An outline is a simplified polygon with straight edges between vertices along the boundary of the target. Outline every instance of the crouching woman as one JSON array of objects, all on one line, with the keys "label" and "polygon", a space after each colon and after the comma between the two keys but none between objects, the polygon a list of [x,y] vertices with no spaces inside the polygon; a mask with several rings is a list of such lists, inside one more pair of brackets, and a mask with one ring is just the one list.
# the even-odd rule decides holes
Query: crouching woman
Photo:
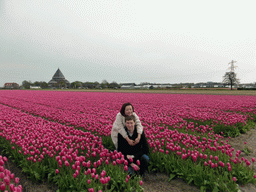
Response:
[{"label": "crouching woman", "polygon": [[[149,152],[149,148],[148,143],[146,139],[144,131],[143,131],[141,135],[141,138],[139,142],[135,145],[131,146],[123,137],[119,132],[118,137],[118,151],[122,153],[125,157],[125,158],[129,163],[129,171],[131,175],[135,172],[130,168],[135,166],[135,170],[139,170],[140,175],[144,175],[145,171],[148,170],[149,158],[148,156]],[[135,122],[135,117],[136,116],[132,115],[130,116],[126,116],[125,119],[125,131],[126,131],[129,138],[130,139],[134,141],[138,136],[137,130]],[[136,163],[138,159],[140,163]],[[132,158],[132,163],[131,161]]]}]

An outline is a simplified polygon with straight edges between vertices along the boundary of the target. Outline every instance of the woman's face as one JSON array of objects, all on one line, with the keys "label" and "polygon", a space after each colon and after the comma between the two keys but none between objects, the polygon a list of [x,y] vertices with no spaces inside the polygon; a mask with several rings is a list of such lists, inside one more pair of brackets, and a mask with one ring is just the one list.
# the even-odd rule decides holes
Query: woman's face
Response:
[{"label": "woman's face", "polygon": [[129,105],[125,107],[125,115],[127,116],[131,116],[133,113],[133,109],[131,105]]}]

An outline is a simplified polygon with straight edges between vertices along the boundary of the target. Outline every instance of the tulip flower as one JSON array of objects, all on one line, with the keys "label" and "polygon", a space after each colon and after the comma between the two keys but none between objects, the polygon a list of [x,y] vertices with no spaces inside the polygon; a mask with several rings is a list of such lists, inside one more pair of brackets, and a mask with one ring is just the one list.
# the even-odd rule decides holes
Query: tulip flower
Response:
[{"label": "tulip flower", "polygon": [[69,167],[67,166],[69,166],[69,162],[67,161],[65,161],[65,166]]}]

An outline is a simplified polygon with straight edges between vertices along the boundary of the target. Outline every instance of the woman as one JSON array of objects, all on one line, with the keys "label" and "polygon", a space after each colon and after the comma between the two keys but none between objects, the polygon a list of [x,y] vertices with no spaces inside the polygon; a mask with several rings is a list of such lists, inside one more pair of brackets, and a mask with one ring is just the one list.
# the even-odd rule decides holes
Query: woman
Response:
[{"label": "woman", "polygon": [[[127,142],[132,146],[139,143],[143,129],[143,128],[139,119],[139,118],[134,111],[134,108],[131,103],[124,103],[121,108],[120,112],[117,115],[111,131],[111,137],[114,144],[117,150],[118,146],[117,138],[119,132]],[[138,136],[134,141],[130,139],[129,138],[124,128],[125,124],[125,118],[126,116],[130,116],[133,115],[135,116],[135,123],[137,128]]]}]

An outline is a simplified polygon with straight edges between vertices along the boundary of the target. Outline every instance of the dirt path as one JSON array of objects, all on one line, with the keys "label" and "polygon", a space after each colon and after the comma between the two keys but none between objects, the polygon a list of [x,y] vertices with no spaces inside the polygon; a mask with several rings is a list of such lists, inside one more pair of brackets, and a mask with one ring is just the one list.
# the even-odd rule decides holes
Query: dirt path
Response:
[{"label": "dirt path", "polygon": [[[35,182],[33,182],[28,178],[26,174],[23,173],[21,169],[16,166],[9,158],[6,164],[5,162],[5,168],[6,168],[12,172],[10,173],[14,173],[16,178],[17,176],[20,180],[19,184],[22,185],[23,189],[22,191],[25,192],[55,192],[58,188],[58,187],[53,185],[46,182],[39,183]],[[1,153],[1,155],[5,155],[3,154]]]},{"label": "dirt path", "polygon": [[[250,162],[253,157],[255,158],[256,156],[256,127],[253,129],[244,134],[239,135],[238,137],[229,139],[229,142],[231,145],[235,150],[235,151],[240,150],[242,151],[240,156],[246,158],[247,158]],[[240,190],[243,192],[255,192],[256,190],[256,186],[252,184],[248,184],[244,186],[240,186]],[[247,156],[242,150],[246,147],[249,149],[250,152]],[[256,163],[254,163],[254,167],[255,173],[256,175]],[[244,143],[246,142],[247,144]]]}]

